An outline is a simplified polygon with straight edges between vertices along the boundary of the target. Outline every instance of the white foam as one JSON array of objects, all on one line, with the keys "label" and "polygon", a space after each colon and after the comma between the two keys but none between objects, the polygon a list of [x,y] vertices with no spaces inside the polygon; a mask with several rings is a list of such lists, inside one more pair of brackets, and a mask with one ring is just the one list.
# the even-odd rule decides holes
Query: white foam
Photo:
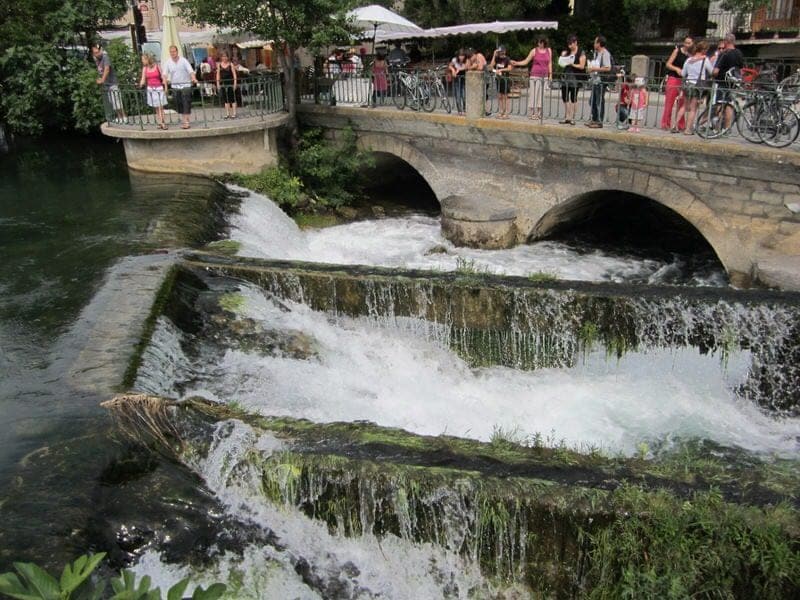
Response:
[{"label": "white foam", "polygon": [[630,352],[617,361],[601,351],[592,353],[572,368],[523,371],[500,367],[472,369],[435,337],[424,337],[412,328],[381,326],[371,319],[331,318],[304,305],[281,301],[281,309],[256,289],[245,287],[244,315],[263,320],[276,330],[301,331],[315,339],[316,354],[304,360],[285,356],[263,356],[229,349],[220,363],[203,375],[203,368],[194,368],[194,379],[184,395],[206,394],[264,414],[306,418],[319,422],[367,420],[428,435],[449,434],[489,441],[497,428],[527,436],[538,432],[548,437],[553,432],[572,446],[590,445],[631,455],[642,442],[660,442],[671,437],[708,439],[762,453],[797,455],[800,419],[774,419],[731,391],[746,377],[750,354],[742,351],[731,356],[724,367],[719,356],[705,355],[692,348]]},{"label": "white foam", "polygon": [[445,587],[451,593],[455,582],[459,593],[447,597],[468,599],[470,591],[485,594],[491,589],[476,565],[445,549],[427,543],[417,544],[390,534],[380,539],[371,534],[350,538],[329,531],[326,523],[310,519],[292,506],[275,506],[264,499],[261,487],[261,472],[246,456],[255,447],[263,457],[281,448],[280,442],[268,434],[255,431],[239,421],[226,421],[217,426],[208,456],[191,464],[222,503],[228,513],[275,533],[275,544],[246,547],[242,556],[227,552],[212,566],[199,571],[183,566],[166,565],[155,551],[146,553],[134,568],[140,576],[146,574],[165,589],[183,577],[191,576],[193,584],[241,581],[241,587],[230,590],[235,598],[291,598],[314,599],[323,597],[319,590],[307,585],[294,568],[303,560],[321,581],[333,582],[344,598],[390,598],[405,599],[445,597]]},{"label": "white foam", "polygon": [[[580,251],[564,243],[547,241],[518,246],[504,250],[484,250],[456,247],[442,236],[439,219],[421,215],[356,222],[322,229],[301,231],[292,220],[265,196],[235,188],[246,193],[240,213],[233,218],[231,237],[240,243],[239,255],[272,259],[284,259],[347,265],[368,265],[415,269],[453,271],[466,261],[475,269],[491,273],[522,276],[545,272],[561,279],[581,281],[635,281],[653,283],[672,281],[680,269],[679,261],[671,263],[621,255],[613,255],[597,250],[589,252]],[[715,271],[696,277],[693,283],[701,285],[724,285],[724,272]]]}]

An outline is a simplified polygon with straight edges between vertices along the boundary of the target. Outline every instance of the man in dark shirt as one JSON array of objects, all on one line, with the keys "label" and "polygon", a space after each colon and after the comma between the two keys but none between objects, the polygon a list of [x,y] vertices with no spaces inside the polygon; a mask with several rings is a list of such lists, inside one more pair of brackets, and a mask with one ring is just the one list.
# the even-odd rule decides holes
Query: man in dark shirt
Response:
[{"label": "man in dark shirt", "polygon": [[724,83],[726,74],[730,69],[735,67],[741,69],[744,65],[744,58],[742,53],[735,45],[735,36],[729,32],[724,39],[725,50],[719,57],[713,69],[713,74],[718,83]]},{"label": "man in dark shirt", "polygon": [[[731,84],[726,81],[726,75],[730,69],[735,68],[740,71],[744,64],[744,58],[742,53],[735,45],[735,36],[731,33],[727,33],[724,38],[724,43],[725,49],[719,56],[713,68],[713,75],[721,91],[718,93],[717,100],[731,100],[730,93],[724,88],[730,88]],[[733,117],[733,109],[727,109],[725,116],[725,124],[726,130],[730,128]]]}]

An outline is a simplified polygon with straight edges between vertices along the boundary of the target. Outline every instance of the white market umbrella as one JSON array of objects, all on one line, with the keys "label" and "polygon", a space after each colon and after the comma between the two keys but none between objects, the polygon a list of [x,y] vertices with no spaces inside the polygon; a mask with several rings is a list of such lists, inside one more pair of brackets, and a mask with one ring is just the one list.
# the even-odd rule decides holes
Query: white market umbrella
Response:
[{"label": "white market umbrella", "polygon": [[166,64],[166,61],[170,60],[169,49],[172,45],[176,46],[178,51],[179,56],[183,56],[183,51],[181,42],[178,32],[176,20],[177,16],[173,8],[170,0],[163,0],[162,21],[161,54],[161,62],[162,66]]},{"label": "white market umbrella", "polygon": [[348,20],[357,28],[363,30],[362,37],[373,37],[373,51],[379,26],[383,35],[420,33],[424,30],[407,19],[380,5],[370,5],[354,9],[347,13]]}]

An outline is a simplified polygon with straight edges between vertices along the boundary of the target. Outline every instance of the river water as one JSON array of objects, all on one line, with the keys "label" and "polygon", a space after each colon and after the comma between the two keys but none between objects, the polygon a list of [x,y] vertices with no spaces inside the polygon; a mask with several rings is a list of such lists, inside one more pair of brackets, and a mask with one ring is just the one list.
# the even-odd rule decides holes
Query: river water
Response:
[{"label": "river water", "polygon": [[[179,464],[159,459],[116,440],[98,403],[105,398],[64,389],[58,358],[80,350],[79,317],[113,264],[123,257],[166,247],[196,246],[215,238],[223,229],[218,189],[199,180],[129,174],[116,144],[61,144],[19,150],[0,162],[0,246],[6,259],[0,266],[0,409],[6,428],[0,444],[0,481],[8,491],[0,501],[0,571],[19,558],[54,564],[88,549],[109,551],[114,566],[131,564],[163,586],[189,573],[199,582],[236,581],[238,598],[376,598],[493,597],[497,591],[475,564],[445,545],[423,544],[392,536],[349,538],[291,508],[263,503],[258,472],[234,467],[255,448],[266,455],[281,450],[281,441],[234,421],[217,426],[208,453]],[[307,355],[253,353],[240,348],[212,346],[161,316],[136,380],[136,389],[176,398],[200,395],[269,415],[286,415],[321,422],[367,420],[424,434],[447,434],[489,441],[498,431],[524,442],[537,434],[554,443],[626,455],[696,439],[747,451],[755,460],[799,456],[800,418],[772,416],[740,392],[760,347],[789,333],[797,308],[747,307],[721,301],[713,314],[751,341],[749,349],[715,350],[664,345],[655,340],[616,358],[599,347],[566,365],[532,369],[494,364],[476,366],[454,350],[443,325],[387,313],[353,318],[316,311],[293,297],[279,297],[251,284],[235,283],[242,301],[235,315],[311,341]],[[321,230],[301,231],[269,199],[247,192],[229,222],[241,255],[328,263],[529,275],[543,273],[573,280],[725,286],[724,273],[714,264],[690,265],[685,256],[656,257],[551,241],[497,252],[456,249],[441,237],[435,216],[416,214],[354,223]]]}]

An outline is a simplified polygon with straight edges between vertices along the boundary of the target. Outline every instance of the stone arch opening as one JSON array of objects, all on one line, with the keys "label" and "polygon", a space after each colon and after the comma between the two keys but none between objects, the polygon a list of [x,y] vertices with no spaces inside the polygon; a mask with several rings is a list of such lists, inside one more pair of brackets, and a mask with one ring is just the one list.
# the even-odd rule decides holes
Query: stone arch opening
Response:
[{"label": "stone arch opening", "polygon": [[658,201],[636,193],[617,190],[596,190],[575,196],[551,209],[539,220],[528,241],[543,240],[563,241],[580,246],[668,261],[677,259],[690,270],[706,271],[717,270],[725,273],[726,268],[710,240],[689,220],[671,208]]},{"label": "stone arch opening", "polygon": [[363,169],[361,173],[365,192],[371,205],[382,207],[387,214],[411,211],[435,215],[440,213],[441,207],[433,188],[422,174],[411,163],[392,153],[383,151],[370,151],[375,165]]}]

